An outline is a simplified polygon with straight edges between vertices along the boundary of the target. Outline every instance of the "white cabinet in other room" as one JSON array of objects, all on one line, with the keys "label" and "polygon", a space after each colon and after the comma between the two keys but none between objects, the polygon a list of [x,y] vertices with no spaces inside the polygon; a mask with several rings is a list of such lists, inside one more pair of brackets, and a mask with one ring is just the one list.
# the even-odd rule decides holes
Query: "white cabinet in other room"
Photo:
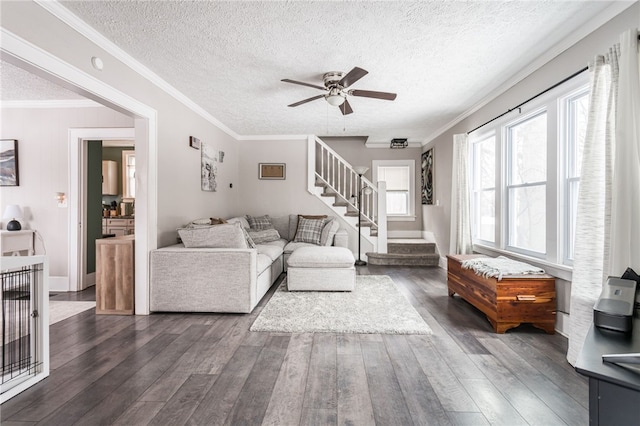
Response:
[{"label": "white cabinet in other room", "polygon": [[102,195],[118,195],[118,166],[116,161],[106,160],[102,162]]}]

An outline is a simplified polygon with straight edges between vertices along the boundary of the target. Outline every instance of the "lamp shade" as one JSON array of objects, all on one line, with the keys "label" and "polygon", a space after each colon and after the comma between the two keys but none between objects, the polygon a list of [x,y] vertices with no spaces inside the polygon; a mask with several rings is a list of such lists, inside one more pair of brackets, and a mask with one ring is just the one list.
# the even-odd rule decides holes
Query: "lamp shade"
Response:
[{"label": "lamp shade", "polygon": [[355,168],[354,166],[354,170],[358,175],[362,175],[365,174],[368,170],[369,168],[365,166],[356,166]]},{"label": "lamp shade", "polygon": [[12,219],[6,224],[6,229],[10,231],[17,231],[21,230],[21,224],[15,219],[19,219],[23,217],[23,213],[19,205],[7,205],[4,212],[3,219]]},{"label": "lamp shade", "polygon": [[23,217],[23,213],[19,205],[7,205],[4,212],[3,218],[6,219],[20,219]]}]

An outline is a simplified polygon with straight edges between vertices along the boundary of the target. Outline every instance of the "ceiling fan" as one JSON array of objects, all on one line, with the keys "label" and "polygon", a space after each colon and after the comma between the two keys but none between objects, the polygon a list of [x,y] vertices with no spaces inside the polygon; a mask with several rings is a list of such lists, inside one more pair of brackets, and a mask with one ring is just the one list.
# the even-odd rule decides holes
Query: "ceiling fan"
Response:
[{"label": "ceiling fan", "polygon": [[327,93],[319,95],[288,105],[290,107],[296,107],[305,103],[318,99],[323,98],[332,106],[338,106],[343,115],[354,113],[346,97],[348,96],[364,97],[394,101],[397,95],[393,93],[364,90],[346,89],[366,75],[368,71],[355,66],[346,76],[343,72],[334,71],[325,73],[323,76],[324,87],[314,84],[287,79],[283,79],[280,81],[316,88],[324,91]]}]

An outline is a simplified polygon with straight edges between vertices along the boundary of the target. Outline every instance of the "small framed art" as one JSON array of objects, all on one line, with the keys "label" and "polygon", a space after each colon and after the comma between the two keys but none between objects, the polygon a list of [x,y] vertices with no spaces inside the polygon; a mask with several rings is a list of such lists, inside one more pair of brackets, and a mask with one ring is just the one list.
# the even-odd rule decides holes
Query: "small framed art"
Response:
[{"label": "small framed art", "polygon": [[286,163],[259,163],[259,179],[285,180],[286,176]]},{"label": "small framed art", "polygon": [[193,136],[190,136],[189,141],[190,148],[191,147],[195,149],[200,149],[201,145],[201,140]]}]

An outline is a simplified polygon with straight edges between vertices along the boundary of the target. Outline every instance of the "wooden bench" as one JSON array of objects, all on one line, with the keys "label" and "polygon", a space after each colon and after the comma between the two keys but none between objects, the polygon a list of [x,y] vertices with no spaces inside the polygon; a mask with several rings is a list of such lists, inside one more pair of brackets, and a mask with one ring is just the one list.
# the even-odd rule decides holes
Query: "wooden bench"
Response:
[{"label": "wooden bench", "polygon": [[472,269],[462,269],[461,262],[468,259],[486,256],[480,255],[448,255],[448,277],[447,282],[449,296],[458,295],[485,314],[496,333],[503,333],[507,330],[518,326],[522,323],[529,323],[552,335],[555,331],[556,296],[555,289],[555,278],[546,274],[504,276],[499,282],[496,278],[485,278],[476,274]]}]

